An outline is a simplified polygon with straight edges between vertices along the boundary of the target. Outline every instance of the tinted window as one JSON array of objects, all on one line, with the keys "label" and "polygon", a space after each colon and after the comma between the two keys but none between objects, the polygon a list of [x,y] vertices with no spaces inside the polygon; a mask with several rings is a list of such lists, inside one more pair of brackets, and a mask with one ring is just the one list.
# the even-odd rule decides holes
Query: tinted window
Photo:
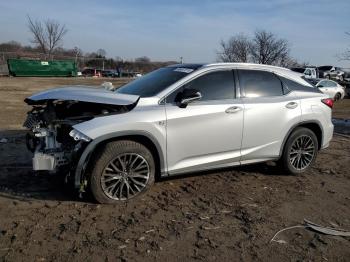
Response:
[{"label": "tinted window", "polygon": [[323,80],[325,81],[321,81],[318,85],[320,87],[335,87],[337,86],[335,82],[327,80]]},{"label": "tinted window", "polygon": [[281,81],[273,74],[269,72],[253,70],[238,70],[239,74],[239,78],[240,86],[244,91],[245,97],[260,97],[279,96],[283,95],[283,89]]},{"label": "tinted window", "polygon": [[[279,77],[282,81],[284,86],[285,86],[291,91],[302,91],[315,92],[319,92],[317,88],[316,87],[306,86],[308,85],[303,85],[299,83],[289,79],[279,76]],[[315,84],[314,80],[310,79],[307,79],[307,81],[313,85]]]},{"label": "tinted window", "polygon": [[165,67],[167,68],[162,68],[145,75],[123,86],[115,91],[118,93],[138,95],[142,97],[147,97],[154,96],[168,87],[172,84],[194,71],[195,70],[191,68],[179,67]]},{"label": "tinted window", "polygon": [[304,73],[305,69],[306,68],[291,68],[291,70],[296,72],[303,73]]},{"label": "tinted window", "polygon": [[320,66],[322,67],[318,67],[318,69],[323,71],[327,71],[332,69],[332,66]]},{"label": "tinted window", "polygon": [[176,98],[180,92],[181,92],[185,89],[194,89],[199,91],[202,96],[201,101],[216,100],[233,99],[235,96],[234,82],[233,71],[219,71],[206,74],[195,79],[186,84],[178,90],[169,95],[166,100],[169,103],[175,102]]},{"label": "tinted window", "polygon": [[338,85],[336,83],[332,81],[328,81],[329,83],[328,82],[329,87],[335,87]]}]

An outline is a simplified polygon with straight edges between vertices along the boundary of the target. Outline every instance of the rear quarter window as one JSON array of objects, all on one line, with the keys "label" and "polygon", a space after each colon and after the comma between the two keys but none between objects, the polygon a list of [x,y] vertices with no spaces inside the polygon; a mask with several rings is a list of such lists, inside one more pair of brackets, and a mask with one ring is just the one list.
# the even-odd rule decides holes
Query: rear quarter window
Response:
[{"label": "rear quarter window", "polygon": [[281,76],[279,76],[279,77],[284,85],[291,91],[298,91],[315,92],[320,93],[320,91],[318,89],[318,88],[305,85],[303,85],[297,82]]}]

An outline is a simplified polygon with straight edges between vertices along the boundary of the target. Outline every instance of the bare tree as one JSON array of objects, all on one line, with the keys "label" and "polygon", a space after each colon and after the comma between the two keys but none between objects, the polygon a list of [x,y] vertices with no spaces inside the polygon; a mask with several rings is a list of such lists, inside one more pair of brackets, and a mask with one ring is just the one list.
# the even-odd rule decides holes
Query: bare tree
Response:
[{"label": "bare tree", "polygon": [[34,20],[29,16],[27,16],[28,23],[28,27],[33,36],[32,43],[36,44],[40,48],[42,52],[50,57],[57,47],[59,47],[62,43],[64,35],[68,32],[65,26],[54,20],[48,19],[46,21],[42,22],[38,20]]},{"label": "bare tree", "polygon": [[277,38],[273,33],[263,30],[257,30],[254,35],[251,46],[251,54],[253,62],[261,64],[279,65],[283,65],[284,61],[289,60],[289,45],[287,40]]},{"label": "bare tree", "polygon": [[241,32],[240,34],[233,36],[228,40],[227,41],[221,40],[220,45],[220,50],[217,52],[218,60],[224,62],[247,62],[250,60],[250,56],[251,42],[247,36],[242,33]]},{"label": "bare tree", "polygon": [[[350,60],[350,48],[349,48],[342,53],[336,56],[340,59],[338,60]],[[350,32],[345,32],[346,34],[350,36]]]},{"label": "bare tree", "polygon": [[107,53],[103,48],[102,50],[101,48],[97,50],[96,53],[99,58],[105,58],[107,54]]}]

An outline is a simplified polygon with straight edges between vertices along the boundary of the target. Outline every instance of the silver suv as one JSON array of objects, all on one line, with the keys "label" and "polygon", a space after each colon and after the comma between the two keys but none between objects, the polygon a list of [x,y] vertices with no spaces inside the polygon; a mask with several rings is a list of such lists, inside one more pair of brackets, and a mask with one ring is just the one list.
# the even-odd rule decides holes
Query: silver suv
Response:
[{"label": "silver suv", "polygon": [[180,64],[159,69],[129,83],[114,91],[85,87],[63,87],[42,92],[25,99],[26,103],[33,106],[24,125],[31,130],[27,137],[28,148],[34,153],[33,162],[33,170],[40,171],[62,172],[82,193],[88,188],[99,203],[113,203],[132,198],[147,190],[154,182],[156,177],[163,177],[198,171],[269,161],[278,161],[283,168],[281,172],[296,174],[306,171],[313,163],[319,150],[328,146],[333,134],[333,126],[331,120],[331,109],[334,102],[294,72],[283,68],[253,64],[224,63],[220,64]]}]

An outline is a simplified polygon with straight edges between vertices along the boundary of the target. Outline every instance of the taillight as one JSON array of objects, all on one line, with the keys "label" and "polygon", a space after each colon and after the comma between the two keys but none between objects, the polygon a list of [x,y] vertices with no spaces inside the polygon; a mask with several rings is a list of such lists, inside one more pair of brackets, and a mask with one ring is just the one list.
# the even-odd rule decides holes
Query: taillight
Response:
[{"label": "taillight", "polygon": [[330,98],[326,98],[328,99],[323,99],[321,100],[323,103],[331,108],[333,108],[334,102],[334,100]]}]

